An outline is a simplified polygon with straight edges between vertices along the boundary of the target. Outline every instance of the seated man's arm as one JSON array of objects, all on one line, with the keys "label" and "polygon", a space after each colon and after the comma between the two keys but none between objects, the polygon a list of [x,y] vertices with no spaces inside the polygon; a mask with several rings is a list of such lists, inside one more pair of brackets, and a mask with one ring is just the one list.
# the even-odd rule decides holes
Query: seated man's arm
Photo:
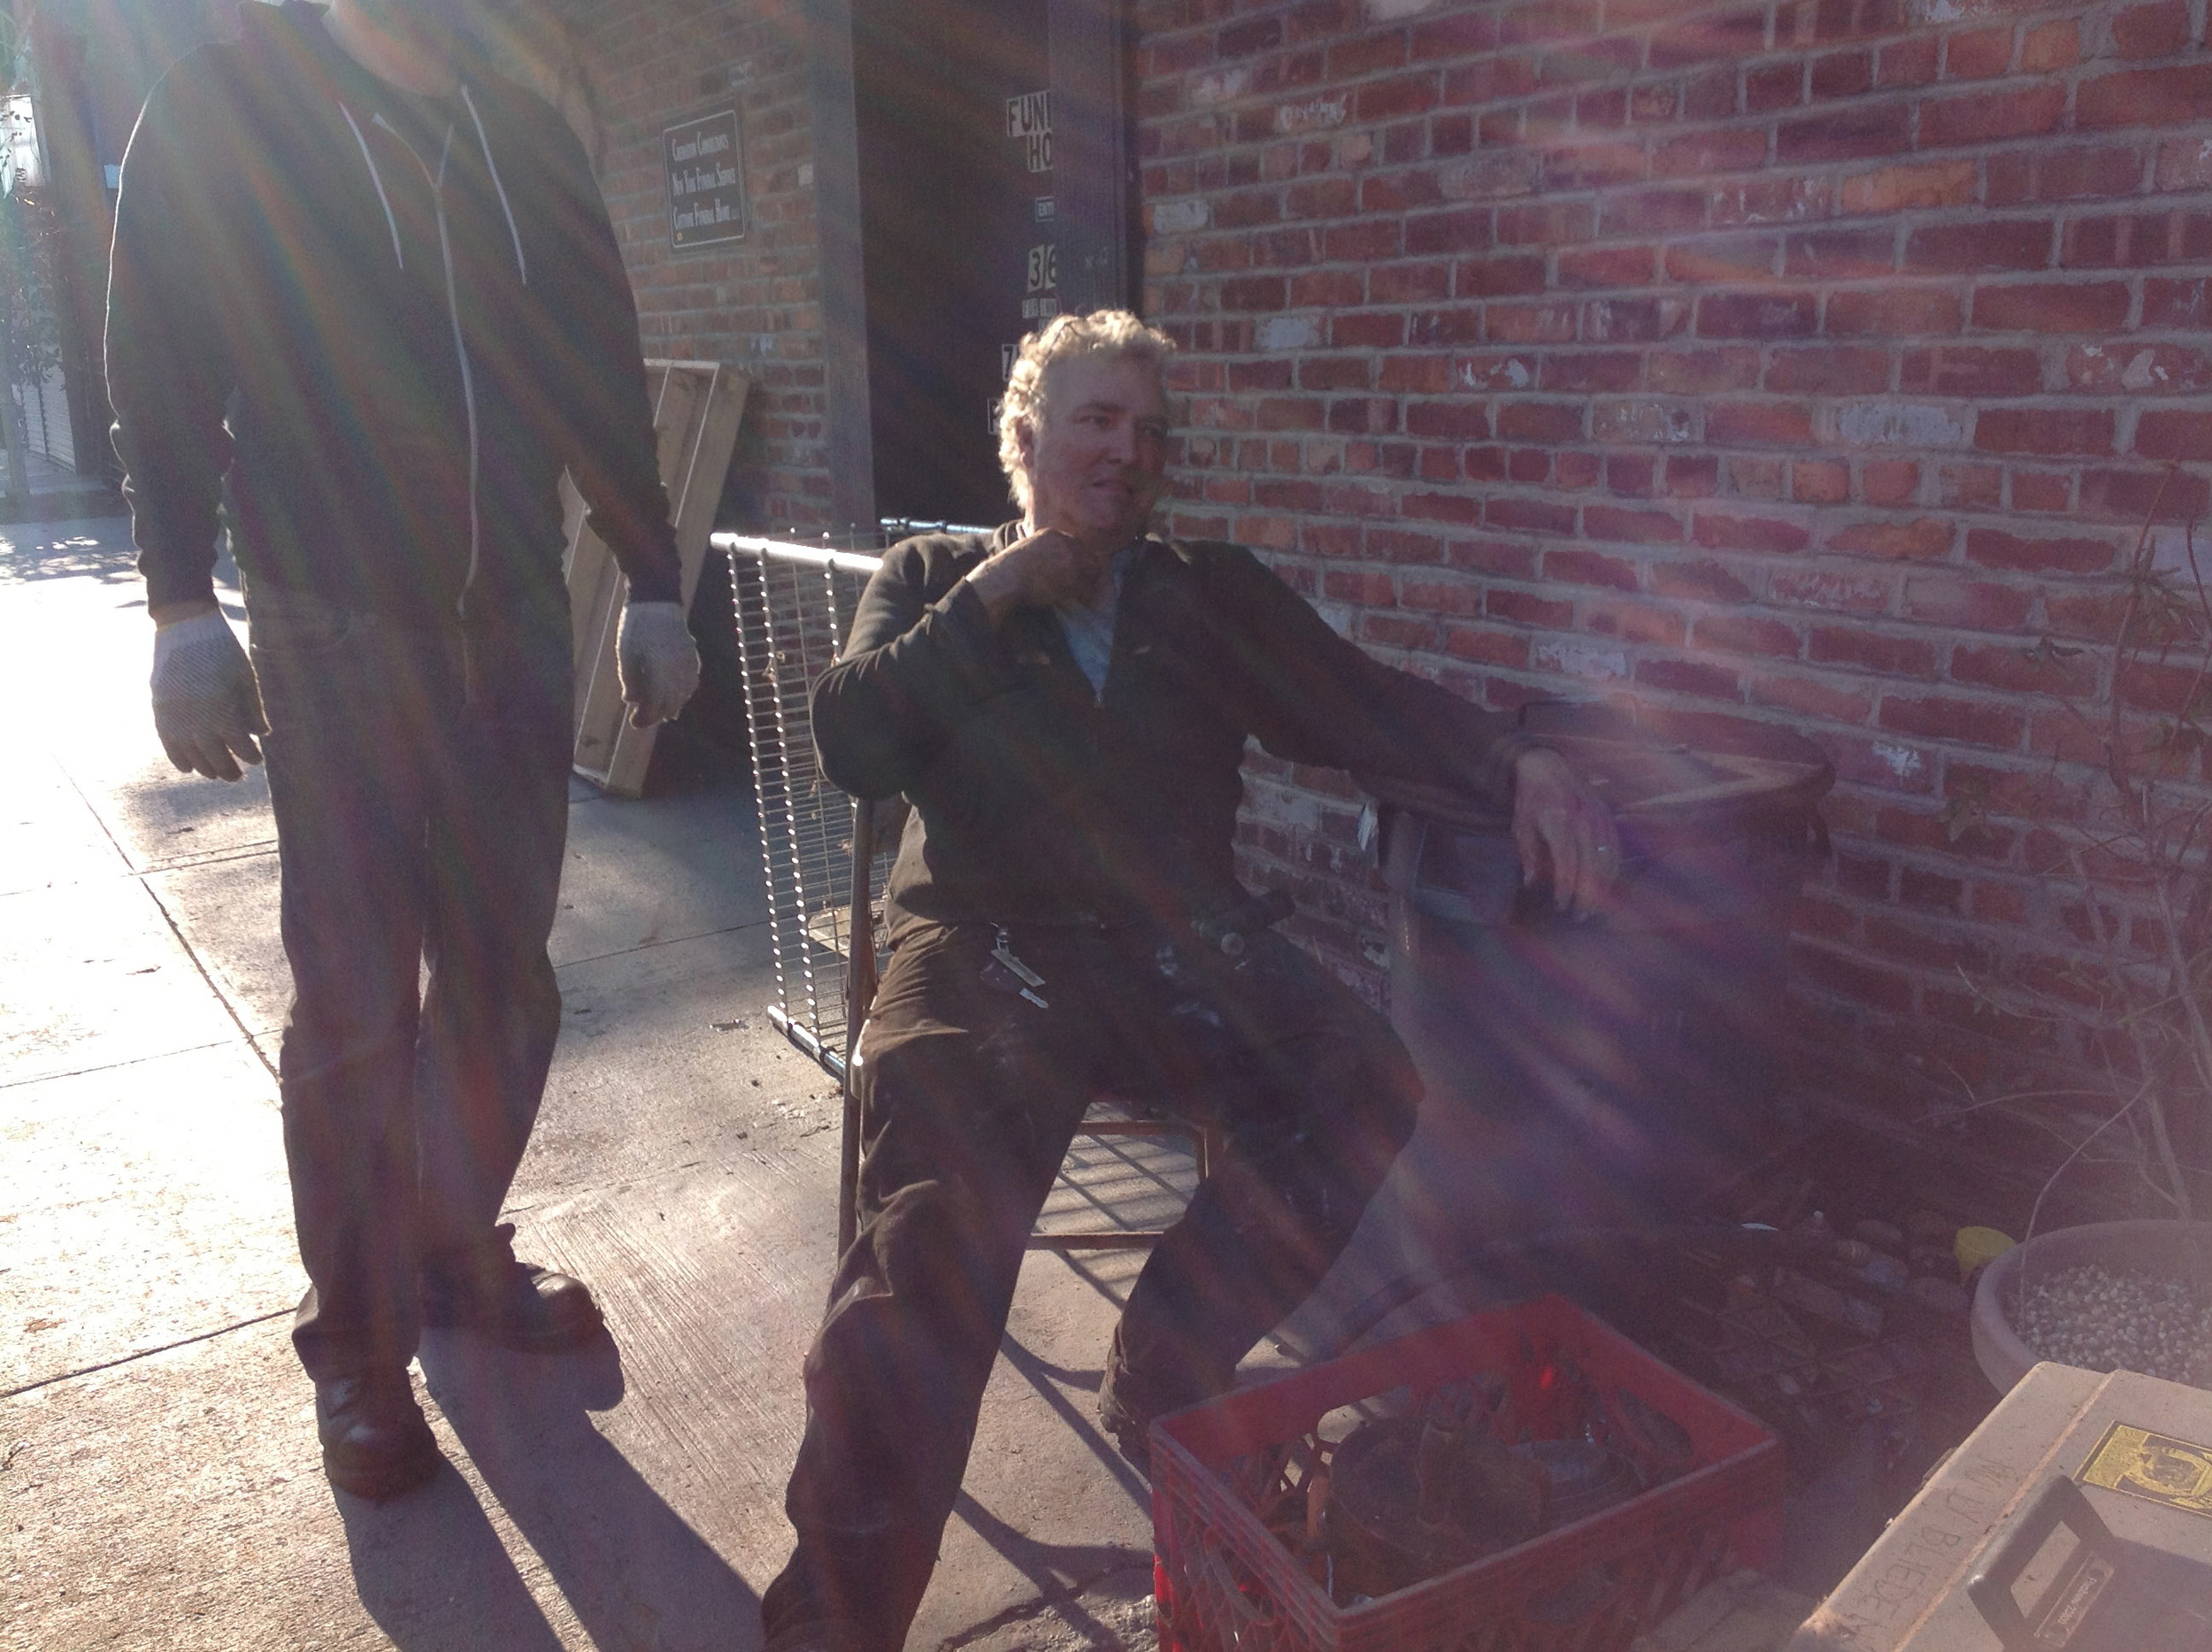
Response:
[{"label": "seated man's arm", "polygon": [[1376,660],[1333,630],[1304,600],[1247,552],[1225,547],[1217,576],[1226,588],[1216,595],[1250,701],[1255,732],[1268,751],[1286,760],[1423,781],[1486,801],[1510,821],[1526,878],[1551,884],[1559,906],[1586,910],[1602,903],[1619,855],[1610,814],[1557,755],[1517,729],[1510,717],[1475,706],[1434,683]]},{"label": "seated man's arm", "polygon": [[834,785],[856,796],[876,799],[904,791],[979,705],[1014,687],[1015,678],[998,643],[991,611],[972,582],[959,577],[961,558],[940,540],[933,553],[913,541],[889,552],[863,594],[842,657],[817,684],[811,697],[812,733],[824,772]]}]

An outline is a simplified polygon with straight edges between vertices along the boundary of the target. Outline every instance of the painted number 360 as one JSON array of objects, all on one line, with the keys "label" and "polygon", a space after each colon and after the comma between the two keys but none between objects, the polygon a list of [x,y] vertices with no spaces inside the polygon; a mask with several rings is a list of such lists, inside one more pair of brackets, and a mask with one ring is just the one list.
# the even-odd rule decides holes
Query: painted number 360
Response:
[{"label": "painted number 360", "polygon": [[1047,243],[1033,246],[1027,253],[1027,293],[1032,294],[1056,290],[1057,284],[1057,266],[1056,244]]}]

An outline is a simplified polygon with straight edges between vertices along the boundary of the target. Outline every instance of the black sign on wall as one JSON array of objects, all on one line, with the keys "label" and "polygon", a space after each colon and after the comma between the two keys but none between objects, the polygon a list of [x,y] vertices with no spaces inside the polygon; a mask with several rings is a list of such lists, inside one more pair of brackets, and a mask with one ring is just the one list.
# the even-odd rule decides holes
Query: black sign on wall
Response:
[{"label": "black sign on wall", "polygon": [[668,184],[672,248],[680,251],[740,240],[746,233],[747,210],[738,115],[729,109],[666,129],[663,138]]}]

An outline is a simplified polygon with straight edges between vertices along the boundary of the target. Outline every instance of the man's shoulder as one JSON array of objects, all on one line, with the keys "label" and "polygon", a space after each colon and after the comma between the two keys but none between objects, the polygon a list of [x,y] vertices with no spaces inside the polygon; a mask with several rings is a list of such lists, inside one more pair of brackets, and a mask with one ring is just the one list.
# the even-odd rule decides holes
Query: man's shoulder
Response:
[{"label": "man's shoulder", "polygon": [[1261,558],[1250,549],[1228,540],[1191,539],[1155,534],[1153,542],[1172,555],[1169,565],[1203,582],[1237,581],[1274,577]]},{"label": "man's shoulder", "polygon": [[939,531],[910,535],[895,542],[883,554],[882,565],[887,572],[910,584],[926,587],[940,583],[948,587],[990,556],[997,542],[997,533]]}]

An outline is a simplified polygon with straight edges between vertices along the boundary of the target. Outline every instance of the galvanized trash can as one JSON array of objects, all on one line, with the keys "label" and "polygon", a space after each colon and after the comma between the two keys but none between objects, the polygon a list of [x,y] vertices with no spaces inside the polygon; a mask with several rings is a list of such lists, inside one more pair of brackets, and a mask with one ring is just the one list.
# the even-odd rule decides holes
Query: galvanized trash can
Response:
[{"label": "galvanized trash can", "polygon": [[[1509,824],[1454,793],[1363,775],[1381,811],[1380,856],[1392,901],[1391,1018],[1420,1069],[1427,1091],[1417,1132],[1322,1296],[1347,1315],[1384,1285],[1425,1271],[1440,1277],[1488,1242],[1563,1229],[1645,1228],[1683,1218],[1706,1193],[1782,1143],[1774,1107],[1787,1038],[1786,943],[1793,898],[1825,840],[1816,805],[1833,780],[1832,765],[1812,742],[1791,732],[1631,718],[1603,707],[1540,703],[1525,710],[1522,726],[1560,750],[1617,810],[1624,861],[1617,911],[1582,921],[1557,913],[1548,889],[1524,886]],[[1317,1299],[1309,1327],[1336,1317]]]}]

